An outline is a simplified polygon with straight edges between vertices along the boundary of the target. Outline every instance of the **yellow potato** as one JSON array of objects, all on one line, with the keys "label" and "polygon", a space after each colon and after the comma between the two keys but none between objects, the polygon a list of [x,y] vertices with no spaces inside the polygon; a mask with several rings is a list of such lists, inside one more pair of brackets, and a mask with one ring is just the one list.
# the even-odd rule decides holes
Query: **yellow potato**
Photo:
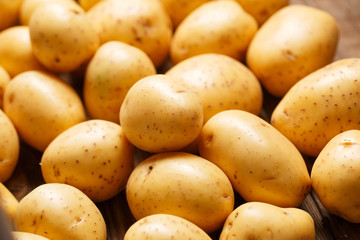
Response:
[{"label": "yellow potato", "polygon": [[0,65],[0,109],[3,109],[3,97],[5,89],[7,85],[10,81],[11,79],[9,75],[5,69]]},{"label": "yellow potato", "polygon": [[35,234],[26,232],[14,231],[11,232],[11,233],[14,240],[49,240],[48,238]]},{"label": "yellow potato", "polygon": [[76,70],[82,64],[89,60],[99,46],[99,37],[88,20],[83,9],[78,4],[70,4],[65,1],[58,1],[51,4],[44,4],[38,7],[33,13],[29,22],[30,36],[34,54],[39,61],[49,70],[53,72],[68,72]]},{"label": "yellow potato", "polygon": [[37,8],[39,6],[50,3],[59,2],[66,2],[70,4],[76,5],[76,2],[73,0],[23,0],[22,4],[21,4],[19,16],[20,20],[20,23],[23,25],[29,25],[29,22],[31,17],[33,13]]},{"label": "yellow potato", "polygon": [[360,129],[360,113],[358,109],[360,101],[360,58],[348,58],[339,60],[317,71],[312,73],[301,80],[294,86],[290,90],[279,103],[274,110],[271,117],[271,124],[287,137],[302,153],[315,157],[319,154],[322,149],[330,139],[341,132],[351,129]]},{"label": "yellow potato", "polygon": [[117,123],[119,123],[119,111],[126,94],[132,85],[143,77],[156,74],[156,69],[150,58],[141,50],[125,43],[117,41],[111,41],[104,44],[98,49],[88,65],[86,70],[83,93],[85,105],[88,113],[91,118],[95,118],[107,120]]},{"label": "yellow potato", "polygon": [[314,222],[310,214],[301,209],[295,208],[281,208],[270,204],[258,202],[251,202],[240,205],[232,212],[227,219],[222,230],[219,240],[255,239],[298,240],[315,240],[315,227]]},{"label": "yellow potato", "polygon": [[52,141],[43,153],[41,160],[41,169],[44,180],[48,183],[66,183],[79,189],[95,202],[105,201],[113,197],[121,191],[124,187],[130,174],[134,167],[134,148],[128,141],[123,134],[121,127],[117,124],[103,120],[90,120],[75,125],[63,132]]},{"label": "yellow potato", "polygon": [[86,119],[84,107],[79,97],[73,88],[54,75],[39,71],[28,71],[18,75],[10,81],[5,90],[4,97],[4,111],[13,123],[18,132],[19,136],[27,143],[31,146],[40,151],[44,151],[48,144],[59,134],[66,129]]},{"label": "yellow potato", "polygon": [[339,33],[335,19],[328,13],[322,10],[312,7],[303,5],[290,5],[283,8],[277,12],[261,27],[252,40],[248,49],[246,61],[249,67],[262,83],[268,92],[277,97],[282,97],[297,81],[316,70],[332,62],[337,48]]},{"label": "yellow potato", "polygon": [[15,25],[18,23],[19,13],[20,8],[23,1],[24,0],[0,0],[0,31],[1,31],[7,28]]},{"label": "yellow potato", "polygon": [[176,64],[187,58],[204,53],[217,53],[224,54],[239,60],[244,60],[246,52],[251,40],[258,28],[257,22],[250,14],[246,13],[236,1],[225,0],[223,1],[212,1],[203,4],[190,13],[181,23],[177,28],[172,39],[170,53],[172,61]]},{"label": "yellow potato", "polygon": [[205,3],[211,1],[209,0],[161,0],[164,6],[170,17],[175,28],[180,24],[182,20],[194,10],[198,7]]},{"label": "yellow potato", "polygon": [[315,161],[311,173],[312,185],[321,202],[326,209],[333,214],[337,215],[350,222],[356,223],[360,223],[360,211],[359,207],[360,203],[360,187],[359,183],[360,167],[360,130],[348,130],[337,135],[330,140],[322,150]]},{"label": "yellow potato", "polygon": [[211,240],[211,238],[200,228],[191,222],[183,218],[178,217],[174,215],[166,214],[154,214],[143,218],[131,225],[129,229],[125,232],[124,240],[168,240],[168,239],[175,240],[193,239],[200,240]]},{"label": "yellow potato", "polygon": [[247,201],[256,201],[265,202],[282,207],[296,207],[300,205],[310,191],[311,185],[309,174],[305,162],[300,153],[290,141],[268,123],[259,117],[246,111],[238,110],[227,110],[214,115],[204,126],[201,132],[199,142],[199,151],[201,156],[214,163],[224,171],[232,183],[235,190]]},{"label": "yellow potato", "polygon": [[12,175],[14,171],[18,161],[19,154],[20,148],[20,144],[18,134],[13,124],[7,115],[0,109],[0,182],[4,182],[8,180]]},{"label": "yellow potato", "polygon": [[251,14],[257,21],[259,25],[261,25],[272,15],[277,11],[286,6],[289,4],[289,0],[236,0],[243,6],[244,10]]},{"label": "yellow potato", "polygon": [[234,206],[234,193],[230,181],[222,171],[212,163],[196,155],[180,152],[168,152],[153,155],[140,163],[131,174],[127,185],[126,192],[127,201],[134,217],[138,220],[142,218],[153,214],[162,213],[175,215],[183,218],[193,223],[202,229],[207,232],[212,232],[220,228],[228,215],[230,214]]},{"label": "yellow potato", "polygon": [[203,111],[201,102],[199,96],[190,88],[175,78],[166,75],[158,74],[142,78],[131,87],[126,96],[120,110],[120,123],[125,135],[133,145],[145,151],[152,152],[174,151],[185,147],[197,138],[203,125]]},{"label": "yellow potato", "polygon": [[80,240],[88,239],[89,240],[106,240],[106,225],[103,216],[95,204],[82,192],[76,188],[66,184],[57,183],[41,184],[30,192],[23,198],[20,201],[15,213],[15,231],[27,232],[37,234],[53,240],[67,239]]},{"label": "yellow potato", "polygon": [[200,98],[203,106],[204,122],[205,122],[218,112],[231,109],[238,109],[247,111],[255,114],[259,114],[262,104],[262,90],[259,82],[251,71],[241,63],[225,55],[219,54],[200,54],[200,55],[189,58],[181,62],[174,66],[164,74],[179,79],[196,91]]},{"label": "yellow potato", "polygon": [[13,227],[14,219],[15,212],[19,202],[18,201],[16,197],[13,194],[4,184],[0,182],[0,205],[1,211],[3,211],[9,222],[9,227],[11,228]]},{"label": "yellow potato", "polygon": [[109,1],[102,1],[97,4],[88,11],[87,15],[94,28],[99,35],[101,43],[114,40],[127,43],[144,51],[152,60],[155,66],[158,67],[166,60],[169,51],[172,34],[172,27],[171,20],[160,0],[124,0],[120,1],[116,0],[111,0]]},{"label": "yellow potato", "polygon": [[0,32],[0,64],[7,72],[11,78],[23,72],[30,70],[43,70],[43,67],[36,58],[33,52],[33,48],[31,43],[29,29],[27,26],[14,26]]}]

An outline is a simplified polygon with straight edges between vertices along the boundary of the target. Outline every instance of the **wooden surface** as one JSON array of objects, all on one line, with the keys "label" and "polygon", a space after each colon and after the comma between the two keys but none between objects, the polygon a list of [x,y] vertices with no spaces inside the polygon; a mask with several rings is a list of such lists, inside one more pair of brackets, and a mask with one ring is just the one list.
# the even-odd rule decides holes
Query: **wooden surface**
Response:
[{"label": "wooden surface", "polygon": [[[360,0],[292,0],[291,4],[304,4],[326,10],[334,16],[338,23],[340,31],[340,39],[337,52],[335,59],[339,59],[351,57],[360,57]],[[311,192],[300,207],[311,214],[315,222],[317,240],[340,240],[344,239],[351,240],[355,240],[360,239],[360,224],[353,224],[328,213],[321,204],[314,192]],[[19,200],[34,188],[43,182],[39,165],[41,154],[22,142],[19,163],[13,176],[5,184],[16,196]],[[117,196],[110,200],[97,205],[102,212],[106,221],[108,229],[108,240],[114,240],[123,239],[123,236],[128,227],[135,221],[131,214],[127,205],[125,193],[124,191]],[[267,107],[263,111],[264,117],[269,116],[271,110],[277,100],[265,93],[265,98],[267,102]],[[310,170],[313,160],[311,158],[305,158]],[[237,194],[236,199],[237,205],[244,201]],[[212,239],[218,239],[219,232],[212,233]]]}]

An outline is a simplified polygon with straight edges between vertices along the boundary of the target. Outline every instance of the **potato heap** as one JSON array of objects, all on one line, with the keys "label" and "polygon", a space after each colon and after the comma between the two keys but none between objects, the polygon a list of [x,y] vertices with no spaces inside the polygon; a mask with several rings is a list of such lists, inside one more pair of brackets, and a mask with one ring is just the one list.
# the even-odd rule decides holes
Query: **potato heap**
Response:
[{"label": "potato heap", "polygon": [[[340,33],[334,18],[327,12],[311,7],[289,4],[287,0],[252,1],[232,0],[210,1],[170,0],[18,0],[0,2],[0,205],[4,208],[16,239],[107,239],[107,225],[98,204],[105,204],[124,190],[133,221],[123,239],[210,239],[212,234],[217,232],[220,239],[315,239],[315,225],[311,215],[299,207],[313,188],[326,209],[350,222],[360,222],[359,199],[360,149],[360,58],[334,60]],[[39,166],[44,182],[17,200],[7,188],[6,181],[16,178],[14,172],[19,159],[19,152],[25,144],[41,155]],[[270,112],[266,110],[269,98],[276,101]],[[316,159],[313,167],[306,164],[304,158]]]}]

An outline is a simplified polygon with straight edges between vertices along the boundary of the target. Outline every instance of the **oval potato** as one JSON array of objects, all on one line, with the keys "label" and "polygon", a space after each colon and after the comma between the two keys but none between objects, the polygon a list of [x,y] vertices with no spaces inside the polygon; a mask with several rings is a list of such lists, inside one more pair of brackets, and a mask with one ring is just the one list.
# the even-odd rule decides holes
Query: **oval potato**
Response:
[{"label": "oval potato", "polygon": [[127,184],[126,193],[127,201],[134,217],[138,220],[141,218],[158,213],[172,214],[184,218],[198,226],[206,232],[212,232],[220,228],[227,217],[233,209],[234,205],[234,193],[230,181],[222,171],[212,163],[196,155],[180,152],[167,152],[153,155],[140,163],[131,174]]},{"label": "oval potato", "polygon": [[311,173],[312,185],[321,202],[326,209],[333,214],[337,215],[350,222],[356,223],[360,223],[360,210],[358,206],[360,205],[360,187],[359,183],[360,167],[360,130],[349,130],[339,134],[334,137],[327,143],[318,156],[315,161]]},{"label": "oval potato", "polygon": [[97,240],[106,240],[107,233],[104,219],[101,213],[95,204],[82,192],[76,188],[66,184],[56,183],[41,184],[23,197],[20,201],[15,213],[15,230],[37,234],[53,240],[69,239],[78,240],[90,239]]},{"label": "oval potato", "polygon": [[252,40],[249,46],[246,59],[248,66],[254,73],[268,92],[277,97],[281,97],[298,81],[307,75],[320,68],[332,62],[337,48],[339,32],[335,18],[327,12],[313,7],[302,5],[290,5],[281,9],[272,15],[261,27]]},{"label": "oval potato", "polygon": [[281,208],[270,204],[259,202],[248,202],[250,203],[245,203],[236,208],[229,216],[226,221],[222,230],[219,240],[255,239],[298,240],[315,240],[315,226],[314,221],[309,213],[301,209],[295,208]]},{"label": "oval potato", "polygon": [[227,110],[217,114],[207,121],[202,130],[199,139],[199,148],[200,156],[214,163],[224,171],[232,183],[235,190],[247,201],[257,201],[269,203],[281,207],[296,207],[300,205],[310,191],[311,185],[309,174],[305,162],[300,153],[292,143],[284,136],[267,122],[256,115],[250,113],[242,110]]},{"label": "oval potato", "polygon": [[193,223],[183,218],[178,217],[174,215],[166,214],[155,214],[142,218],[130,226],[130,228],[125,232],[124,240],[141,240],[145,239],[150,240],[166,240],[170,239],[175,240],[194,239],[199,240],[211,240],[211,238],[200,228]]},{"label": "oval potato", "polygon": [[28,71],[18,75],[10,81],[6,88],[4,96],[4,111],[13,123],[18,132],[19,136],[27,143],[31,146],[40,151],[44,151],[48,144],[59,134],[66,129],[86,119],[84,107],[80,98],[72,87],[67,84],[55,75],[40,71]]},{"label": "oval potato", "polygon": [[310,74],[301,80],[295,85],[291,89],[282,99],[275,108],[271,116],[271,124],[290,140],[302,153],[315,157],[317,156],[328,141],[336,135],[344,131],[352,129],[360,129],[360,113],[359,109],[360,99],[360,58],[348,58],[339,60],[324,67]]},{"label": "oval potato", "polygon": [[113,197],[121,191],[124,187],[130,174],[134,167],[134,148],[128,141],[123,134],[122,128],[117,124],[108,121],[96,119],[79,123],[66,130],[56,137],[48,146],[43,153],[40,164],[43,177],[46,183],[65,183],[73,186],[79,189],[95,202],[105,201]]}]

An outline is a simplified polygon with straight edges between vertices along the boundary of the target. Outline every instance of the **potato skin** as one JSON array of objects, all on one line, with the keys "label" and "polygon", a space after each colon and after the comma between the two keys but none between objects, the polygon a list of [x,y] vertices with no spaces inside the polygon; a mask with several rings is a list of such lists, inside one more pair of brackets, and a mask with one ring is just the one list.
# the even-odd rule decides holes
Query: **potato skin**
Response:
[{"label": "potato skin", "polygon": [[191,57],[179,63],[168,70],[165,74],[179,79],[196,91],[199,96],[203,106],[204,119],[204,123],[218,112],[231,109],[238,109],[247,111],[259,115],[263,100],[261,85],[253,73],[244,65],[240,62],[228,56],[221,54],[216,54],[208,53]]},{"label": "potato skin", "polygon": [[14,231],[11,232],[11,233],[14,240],[49,240],[48,238],[35,234],[26,232]]},{"label": "potato skin", "polygon": [[28,71],[14,77],[7,86],[4,95],[4,111],[13,123],[18,132],[19,136],[27,143],[31,146],[40,151],[44,151],[48,144],[59,134],[66,129],[86,119],[84,107],[79,97],[73,88],[55,75],[40,71]]},{"label": "potato skin", "polygon": [[183,218],[178,217],[174,215],[166,214],[154,214],[149,216],[142,218],[133,224],[125,233],[124,240],[141,240],[145,239],[150,240],[166,240],[170,239],[175,240],[191,239],[204,240],[211,240],[211,238],[200,228],[191,222]]},{"label": "potato skin", "polygon": [[251,40],[258,28],[257,22],[251,15],[244,11],[240,5],[235,1],[224,0],[222,1],[211,1],[203,4],[190,13],[181,23],[176,29],[171,43],[170,54],[172,62],[176,64],[183,60],[196,55],[204,53],[218,53],[230,56],[238,60],[244,60],[246,52]]},{"label": "potato skin", "polygon": [[0,65],[0,108],[2,111],[3,107],[3,97],[5,89],[7,85],[10,81],[11,79],[9,75],[5,69]]},{"label": "potato skin", "polygon": [[230,214],[225,223],[222,231],[219,240],[255,239],[262,239],[264,240],[269,239],[286,240],[290,239],[295,240],[315,240],[315,227],[314,222],[310,214],[301,209],[295,208],[281,208],[270,204],[259,202],[249,202],[239,206]]},{"label": "potato skin", "polygon": [[85,239],[94,240],[106,240],[106,225],[104,219],[96,205],[82,192],[76,188],[66,184],[56,183],[49,183],[40,185],[30,192],[23,198],[20,201],[15,213],[15,230],[33,233],[46,237],[53,240],[67,239],[72,240],[81,240]]},{"label": "potato skin", "polygon": [[53,182],[69,184],[79,189],[95,202],[99,202],[107,200],[113,197],[121,191],[125,186],[128,178],[135,165],[134,160],[134,148],[125,137],[121,128],[118,124],[108,121],[96,119],[79,123],[61,133],[51,142],[44,152],[41,159],[41,169],[45,182],[49,183]]},{"label": "potato skin", "polygon": [[132,85],[143,77],[156,74],[156,70],[150,58],[141,50],[125,43],[117,41],[110,41],[100,46],[87,66],[85,76],[83,92],[84,100],[87,111],[91,118],[108,120],[119,124],[119,111],[126,94]]},{"label": "potato skin", "polygon": [[254,73],[264,86],[266,90],[276,97],[281,97],[298,81],[307,75],[320,68],[332,62],[337,48],[339,32],[335,19],[328,13],[322,10],[307,6],[301,5],[290,5],[281,9],[269,18],[263,26],[257,32],[251,42],[248,49],[246,60],[249,67]]},{"label": "potato skin", "polygon": [[0,109],[0,160],[1,158],[0,165],[0,182],[4,182],[8,180],[12,175],[18,162],[20,147],[19,137],[14,125],[6,114]]},{"label": "potato skin", "polygon": [[360,164],[360,130],[348,130],[337,135],[330,140],[322,150],[315,161],[311,173],[312,185],[321,202],[326,209],[333,214],[337,215],[350,222],[356,223],[360,223],[360,211],[358,206],[360,205],[360,188],[359,184]]},{"label": "potato skin", "polygon": [[203,122],[203,111],[201,102],[199,96],[190,88],[175,78],[161,74],[157,74],[143,78],[137,82],[131,87],[126,96],[120,110],[120,124],[122,127],[125,135],[133,145],[145,151],[156,153],[157,152],[176,151],[186,146],[196,139],[200,133]]},{"label": "potato skin", "polygon": [[200,156],[214,163],[224,171],[230,180],[235,190],[247,201],[258,201],[265,202],[282,207],[296,207],[300,205],[310,191],[311,184],[309,174],[305,163],[300,153],[289,140],[267,122],[255,115],[241,110],[226,110],[215,115],[204,125],[199,138],[199,148]]},{"label": "potato skin", "polygon": [[167,152],[153,155],[142,162],[137,166],[131,174],[127,185],[126,192],[127,201],[133,216],[137,219],[157,213],[161,213],[172,214],[184,218],[198,226],[206,232],[212,232],[220,228],[227,217],[233,209],[234,205],[234,193],[230,181],[222,171],[216,166],[210,162],[196,155],[180,152]]},{"label": "potato skin", "polygon": [[348,58],[339,60],[324,67],[308,75],[291,88],[291,89],[282,99],[273,111],[271,118],[271,124],[283,134],[303,153],[315,157],[319,154],[322,149],[330,139],[341,132],[351,129],[360,129],[360,114],[358,107],[360,100],[360,58]]}]

